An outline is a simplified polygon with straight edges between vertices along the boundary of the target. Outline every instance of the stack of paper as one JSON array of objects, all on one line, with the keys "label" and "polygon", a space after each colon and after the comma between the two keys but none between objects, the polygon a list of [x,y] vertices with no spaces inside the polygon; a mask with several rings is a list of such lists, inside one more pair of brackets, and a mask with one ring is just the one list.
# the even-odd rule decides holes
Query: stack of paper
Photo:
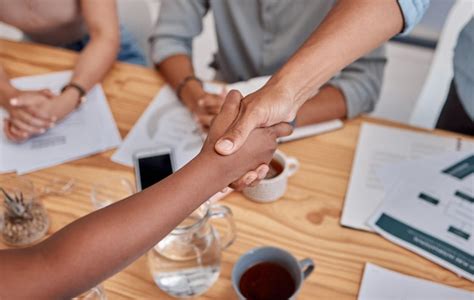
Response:
[{"label": "stack of paper", "polygon": [[363,123],[353,166],[350,183],[341,220],[342,225],[358,228],[374,230],[389,240],[423,256],[468,279],[474,281],[474,143],[457,139]]},{"label": "stack of paper", "polygon": [[383,299],[398,300],[417,300],[434,299],[444,300],[448,299],[465,300],[470,300],[474,299],[474,293],[472,292],[447,286],[402,274],[368,263],[365,267],[361,286],[359,291],[358,300],[379,300]]},{"label": "stack of paper", "polygon": [[140,150],[157,147],[166,147],[174,149],[176,168],[180,168],[198,154],[203,144],[203,138],[196,123],[189,111],[177,98],[170,86],[166,85],[160,91],[150,104],[129,133],[122,144],[112,157],[113,161],[132,167],[133,165],[133,154]]},{"label": "stack of paper", "polygon": [[[83,157],[113,148],[120,144],[121,138],[110,110],[103,91],[100,85],[96,85],[86,96],[88,101],[53,128],[46,133],[19,144],[13,143],[6,139],[2,131],[0,135],[0,172],[11,172],[15,171],[21,174],[52,166]],[[67,71],[19,78],[12,80],[12,84],[19,89],[26,90],[49,89],[54,93],[59,93],[61,88],[71,80],[72,72]],[[5,111],[0,110],[0,119],[7,115]]]},{"label": "stack of paper", "polygon": [[[455,151],[474,151],[474,142],[447,137],[436,136],[428,133],[416,132],[372,124],[362,124],[351,173],[351,176],[341,219],[341,224],[353,228],[371,231],[371,228],[366,223],[384,197],[385,193],[384,187],[377,173],[380,167],[389,164],[397,164],[409,160],[414,160]],[[396,173],[398,177],[406,174]]]},{"label": "stack of paper", "polygon": [[[134,153],[140,150],[149,148],[165,146],[173,149],[176,156],[175,158],[179,169],[200,152],[204,138],[192,116],[188,109],[184,106],[170,87],[166,84],[155,97],[127,136],[124,142],[112,157],[113,161],[129,166],[133,166],[133,157]],[[224,89],[228,91],[234,89],[238,90],[245,96],[255,91],[264,85],[268,81],[269,77],[259,77],[244,82],[240,82],[228,85],[209,83],[205,83],[205,89],[210,92],[219,94]],[[292,135],[280,140],[280,142],[285,142],[342,128],[343,124],[339,119],[331,121],[295,129]]]},{"label": "stack of paper", "polygon": [[382,169],[380,177],[387,191],[382,203],[369,221],[369,225],[377,232],[389,240],[425,257],[466,278],[474,281],[474,152],[457,152],[422,160],[411,161],[396,165],[388,166]]}]

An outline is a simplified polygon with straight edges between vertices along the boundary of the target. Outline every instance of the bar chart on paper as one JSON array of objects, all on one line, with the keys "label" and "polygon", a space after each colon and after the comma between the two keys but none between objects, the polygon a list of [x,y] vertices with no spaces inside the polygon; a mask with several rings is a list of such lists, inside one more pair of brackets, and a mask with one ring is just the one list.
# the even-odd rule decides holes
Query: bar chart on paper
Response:
[{"label": "bar chart on paper", "polygon": [[[369,221],[374,230],[393,242],[401,245],[469,279],[474,281],[474,217],[474,158],[474,153],[453,153],[420,161],[416,161],[385,169],[381,176],[391,187],[381,206]],[[394,175],[387,174],[405,174],[400,178],[396,179]]]}]

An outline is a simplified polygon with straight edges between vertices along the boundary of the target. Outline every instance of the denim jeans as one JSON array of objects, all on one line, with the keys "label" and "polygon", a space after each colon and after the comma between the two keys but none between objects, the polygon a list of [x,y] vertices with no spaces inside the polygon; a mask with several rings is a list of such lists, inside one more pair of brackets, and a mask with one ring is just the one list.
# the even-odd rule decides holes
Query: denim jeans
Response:
[{"label": "denim jeans", "polygon": [[[130,32],[126,30],[122,25],[120,28],[120,48],[117,60],[124,62],[140,65],[146,66],[146,60],[142,50],[139,46],[137,42]],[[90,39],[90,35],[86,35],[80,40],[70,44],[63,47],[70,50],[81,51],[86,46]]]}]

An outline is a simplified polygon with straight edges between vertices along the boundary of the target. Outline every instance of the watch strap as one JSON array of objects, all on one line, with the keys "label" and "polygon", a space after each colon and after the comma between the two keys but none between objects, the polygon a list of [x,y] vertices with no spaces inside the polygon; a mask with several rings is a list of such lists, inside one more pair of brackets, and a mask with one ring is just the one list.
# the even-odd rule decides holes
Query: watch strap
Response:
[{"label": "watch strap", "polygon": [[79,92],[79,100],[77,106],[78,107],[82,104],[87,100],[85,96],[86,94],[86,90],[80,85],[76,83],[71,82],[67,84],[61,89],[61,93],[65,92],[67,89],[72,88]]}]

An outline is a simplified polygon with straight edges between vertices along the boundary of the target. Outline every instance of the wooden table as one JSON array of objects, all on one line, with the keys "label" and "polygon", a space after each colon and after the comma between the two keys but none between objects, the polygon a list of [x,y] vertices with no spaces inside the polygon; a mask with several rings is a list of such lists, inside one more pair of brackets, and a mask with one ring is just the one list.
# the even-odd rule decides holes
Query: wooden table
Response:
[{"label": "wooden table", "polygon": [[[396,271],[457,287],[474,291],[473,283],[458,277],[453,273],[374,234],[340,227],[339,222],[361,122],[367,122],[409,128],[398,124],[363,117],[346,122],[343,130],[281,145],[280,149],[290,155],[297,157],[301,163],[301,169],[291,178],[287,194],[280,200],[271,204],[258,204],[245,199],[242,195],[235,193],[221,201],[233,210],[238,230],[237,241],[223,255],[221,275],[216,284],[199,299],[236,299],[231,286],[230,276],[233,265],[240,256],[251,248],[264,245],[273,245],[289,250],[298,258],[311,257],[317,265],[315,272],[308,278],[301,291],[300,299],[356,299],[365,262],[371,262]],[[103,176],[118,174],[134,180],[132,169],[115,164],[109,158],[114,151],[110,151],[62,165],[33,173],[27,176],[36,184],[41,185],[56,176],[68,176],[77,179],[76,190],[67,197],[48,196],[44,201],[52,219],[51,234],[72,221],[91,212],[90,195],[91,184]],[[163,83],[163,79],[153,70],[117,62],[102,83],[113,114],[123,137],[127,134]],[[23,44],[0,40],[0,63],[13,76],[23,76],[72,69],[77,54],[62,50],[31,44]],[[110,299],[144,298],[167,299],[166,295],[156,287],[148,270],[145,257],[141,258],[125,269],[103,283]],[[0,180],[12,175],[0,175]],[[443,132],[435,132],[442,135],[453,135]],[[6,247],[0,243],[0,248]]]}]

